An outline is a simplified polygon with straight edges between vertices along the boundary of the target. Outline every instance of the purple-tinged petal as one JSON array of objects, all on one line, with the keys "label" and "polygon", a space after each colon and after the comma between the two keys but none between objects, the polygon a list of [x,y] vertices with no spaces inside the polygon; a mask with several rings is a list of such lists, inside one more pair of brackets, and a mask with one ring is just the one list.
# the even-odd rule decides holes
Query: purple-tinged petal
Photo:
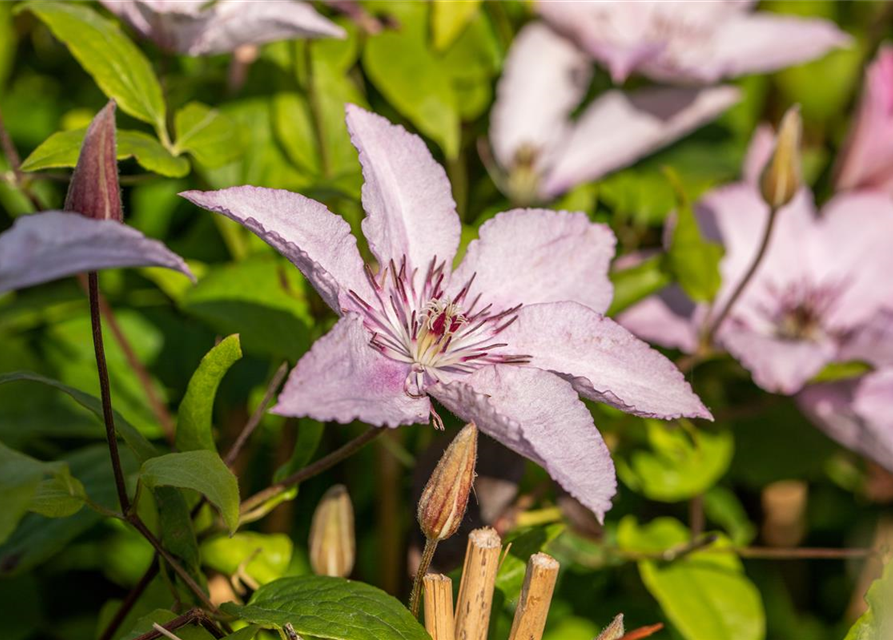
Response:
[{"label": "purple-tinged petal", "polygon": [[242,0],[219,0],[202,11],[201,16],[205,22],[202,30],[195,35],[194,41],[180,42],[179,49],[193,56],[226,53],[245,45],[259,45],[271,42],[301,38],[345,38],[346,34],[343,29],[317,12],[309,2],[280,1],[276,2],[246,2]]},{"label": "purple-tinged petal", "polygon": [[535,165],[539,168],[548,165],[553,155],[561,152],[561,143],[570,128],[570,115],[584,97],[591,74],[591,65],[587,56],[574,45],[541,23],[532,23],[522,29],[514,41],[506,59],[503,73],[497,86],[497,96],[491,115],[490,139],[496,159],[506,171],[511,171],[519,154],[534,154]]},{"label": "purple-tinged petal", "polygon": [[822,57],[833,49],[850,46],[852,39],[831,21],[780,15],[767,12],[736,13],[720,23],[713,36],[708,59],[695,61],[690,55],[688,63],[701,65],[700,79],[706,82],[712,82],[724,77],[733,77],[749,74],[767,73]]},{"label": "purple-tinged petal", "polygon": [[754,382],[766,391],[788,395],[793,395],[802,389],[807,382],[837,357],[837,343],[827,338],[815,340],[790,340],[759,332],[751,331],[738,326],[734,321],[728,321],[720,331],[718,341],[747,369],[751,372]]},{"label": "purple-tinged petal", "polygon": [[530,356],[530,366],[550,371],[569,381],[578,392],[587,398],[608,404],[635,415],[668,419],[683,417],[713,418],[694,393],[682,374],[668,359],[613,321],[580,304],[572,302],[557,302],[527,306],[518,311],[516,322],[504,330],[500,336],[513,352]]},{"label": "purple-tinged petal", "polygon": [[301,358],[290,374],[287,382],[272,412],[281,415],[344,423],[359,420],[373,425],[395,427],[400,425],[427,422],[430,414],[430,401],[425,397],[412,397],[405,392],[404,385],[410,366],[387,358],[369,345],[370,336],[359,317],[354,314],[347,314]]},{"label": "purple-tinged petal", "polygon": [[699,328],[702,324],[706,313],[706,307],[692,302],[679,286],[674,284],[643,300],[625,310],[616,318],[617,322],[638,337],[648,342],[665,347],[678,349],[686,353],[692,353],[697,349]]},{"label": "purple-tinged petal", "polygon": [[223,215],[245,226],[295,264],[328,304],[339,314],[342,310],[341,300],[352,290],[370,301],[374,297],[364,271],[363,262],[348,223],[318,202],[289,191],[248,186],[243,186],[214,191],[189,191],[179,194],[198,206]]},{"label": "purple-tinged petal", "polygon": [[598,178],[612,171],[628,165],[687,134],[701,125],[714,119],[739,100],[740,94],[737,88],[722,86],[704,89],[661,87],[643,89],[629,94],[617,90],[605,93],[588,107],[576,123],[568,139],[564,142],[560,153],[541,186],[542,195],[547,198],[554,197],[578,184]]},{"label": "purple-tinged petal", "polygon": [[127,23],[143,37],[150,37],[152,29],[150,22],[145,18],[142,12],[139,8],[139,4],[137,0],[99,0],[100,4]]},{"label": "purple-tinged petal", "polygon": [[[837,329],[848,329],[868,321],[884,306],[893,307],[893,250],[890,245],[893,240],[893,202],[888,195],[877,192],[851,192],[838,195],[825,205],[816,227],[816,247],[810,272],[815,281],[839,286],[841,292],[827,319],[828,324]],[[788,238],[788,242],[793,242],[795,238]]]},{"label": "purple-tinged petal", "polygon": [[806,416],[819,428],[842,445],[876,462],[887,469],[893,472],[893,423],[891,419],[890,407],[893,402],[893,378],[889,369],[857,379],[808,386],[797,395],[797,403]]},{"label": "purple-tinged petal", "polygon": [[591,415],[570,385],[556,376],[536,369],[501,365],[482,368],[453,382],[439,384],[429,389],[429,393],[463,420],[474,421],[481,430],[514,451],[541,465],[560,485],[595,514],[602,522],[616,491],[616,477],[609,451],[594,425]]},{"label": "purple-tinged petal", "polygon": [[871,318],[848,335],[841,348],[840,361],[861,361],[870,363],[876,367],[893,367],[893,300],[889,308],[882,309]]},{"label": "purple-tinged petal", "polygon": [[867,69],[860,103],[845,144],[839,155],[835,169],[835,185],[838,190],[875,187],[893,195],[893,116],[893,48],[889,45],[881,48],[876,59]]},{"label": "purple-tinged petal", "polygon": [[451,288],[454,295],[474,276],[468,299],[473,300],[480,292],[482,305],[493,304],[494,313],[520,304],[573,300],[604,313],[614,295],[608,272],[616,241],[612,232],[607,226],[591,222],[585,214],[538,209],[517,209],[499,214],[480,227],[478,238],[469,244],[465,258],[453,275]]},{"label": "purple-tinged petal", "polygon": [[459,243],[461,227],[445,171],[434,159],[422,139],[382,117],[350,104],[346,107],[348,129],[353,144],[357,148],[365,182],[362,189],[362,202],[367,215],[361,226],[371,249],[383,266],[393,259],[399,268],[403,256],[407,257],[409,270],[417,269],[424,275],[433,259],[451,265]]},{"label": "purple-tinged petal", "polygon": [[178,271],[194,280],[193,275],[183,260],[159,242],[145,237],[137,230],[113,220],[98,220],[67,212],[50,211],[19,217],[10,229],[0,235],[0,292],[26,287],[80,273],[110,268],[146,266],[160,266]]},{"label": "purple-tinged petal", "polygon": [[116,147],[115,102],[110,100],[106,106],[95,116],[86,132],[65,200],[64,209],[95,219],[122,222],[123,218],[117,168]]}]

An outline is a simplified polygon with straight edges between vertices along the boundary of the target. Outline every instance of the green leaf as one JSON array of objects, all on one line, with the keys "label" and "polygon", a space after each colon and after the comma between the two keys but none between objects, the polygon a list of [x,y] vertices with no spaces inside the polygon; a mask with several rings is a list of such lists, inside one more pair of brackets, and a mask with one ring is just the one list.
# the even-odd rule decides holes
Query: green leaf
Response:
[{"label": "green leaf", "polygon": [[869,608],[856,622],[847,634],[844,640],[887,640],[893,636],[893,562],[889,562],[885,567],[883,577],[872,584],[865,598]]},{"label": "green leaf", "polygon": [[64,42],[81,65],[94,79],[99,87],[108,97],[113,98],[125,113],[154,126],[160,135],[166,135],[165,120],[165,105],[160,85],[148,60],[136,46],[123,34],[115,23],[102,17],[91,8],[81,3],[31,1],[18,6],[17,11],[27,10],[33,13],[50,28],[56,38]]},{"label": "green leaf", "polygon": [[245,351],[253,353],[297,360],[310,347],[310,331],[313,321],[306,293],[305,281],[299,271],[286,261],[266,253],[242,261],[216,267],[200,280],[198,284],[188,290],[180,305],[186,313],[202,320],[217,332],[223,334],[238,333]]},{"label": "green leaf", "polygon": [[714,486],[704,496],[704,509],[707,519],[720,525],[728,534],[735,545],[744,546],[751,543],[756,536],[757,530],[755,526],[750,520],[741,502],[734,492],[722,486]]},{"label": "green leaf", "polygon": [[84,506],[86,494],[83,484],[76,478],[72,476],[67,465],[62,465],[53,476],[42,481],[38,486],[29,506],[29,510],[44,516],[52,518],[58,518],[67,517],[75,514]]},{"label": "green leaf", "polygon": [[690,428],[687,432],[676,426],[655,420],[645,420],[649,449],[636,449],[624,458],[618,458],[617,473],[626,485],[650,499],[667,502],[674,502],[689,499],[706,491],[727,471],[732,459],[734,444],[731,433],[725,429],[715,432]]},{"label": "green leaf", "polygon": [[239,492],[236,478],[214,451],[189,451],[163,455],[144,462],[140,471],[140,480],[149,487],[170,486],[195,490],[205,496],[220,512],[230,532],[235,532],[239,521]]},{"label": "green leaf", "polygon": [[538,527],[510,536],[504,541],[505,545],[512,544],[508,552],[501,564],[496,579],[496,587],[502,591],[505,596],[506,601],[516,601],[520,593],[525,576],[528,559],[536,553],[548,550],[549,544],[559,536],[565,529],[564,524],[552,524],[544,527]]},{"label": "green leaf", "polygon": [[[102,520],[103,516],[91,509],[82,509],[71,517],[59,518],[49,518],[33,513],[26,515],[13,535],[0,548],[0,578],[25,573],[56,555],[72,541]],[[102,444],[88,447],[64,456],[60,461],[68,465],[72,475],[82,483],[91,500],[107,509],[117,510],[119,506],[107,445]],[[125,477],[137,470],[137,462],[127,449],[120,449],[121,461]]]},{"label": "green leaf", "polygon": [[296,92],[279,92],[273,98],[273,125],[277,136],[290,160],[298,167],[313,174],[318,175],[321,171],[318,147],[316,140],[312,115],[309,104],[305,96]]},{"label": "green leaf", "polygon": [[157,510],[161,541],[165,548],[183,561],[184,567],[194,578],[199,579],[201,559],[190,506],[181,490],[170,486],[160,486],[152,490]]},{"label": "green leaf", "polygon": [[225,636],[224,640],[252,640],[257,634],[260,629],[260,625],[250,625],[240,629],[229,635]]},{"label": "green leaf", "polygon": [[397,17],[401,24],[401,30],[385,30],[368,40],[363,52],[363,65],[371,81],[393,106],[424,134],[436,142],[448,158],[455,158],[459,154],[460,132],[460,121],[457,101],[448,74],[444,73],[439,59],[427,47],[426,28],[428,7],[423,3],[389,4],[389,12],[398,12]]},{"label": "green leaf", "polygon": [[431,15],[433,42],[436,49],[442,51],[448,48],[465,28],[478,11],[482,0],[471,0],[460,2],[453,0],[433,0]]},{"label": "green leaf", "polygon": [[241,153],[241,141],[235,132],[235,124],[227,117],[218,111],[198,102],[191,102],[175,113],[175,129],[177,137],[173,150],[175,155],[188,151],[202,164],[208,167],[218,167],[235,160]]},{"label": "green leaf", "polygon": [[218,572],[231,576],[241,569],[260,584],[266,584],[283,576],[290,564],[294,544],[286,534],[264,534],[252,532],[240,532],[231,537],[219,536],[207,539],[201,545],[201,556],[205,565]]},{"label": "green leaf", "polygon": [[663,269],[663,256],[654,256],[632,267],[618,271],[612,271],[610,277],[614,287],[614,295],[612,303],[608,311],[609,316],[616,315],[645,298],[656,293],[671,283],[671,276]]},{"label": "green leaf", "polygon": [[0,544],[8,539],[28,509],[34,495],[46,475],[55,471],[58,466],[40,461],[7,447],[0,442]]},{"label": "green leaf", "polygon": [[682,191],[678,178],[668,169],[667,176],[676,187],[677,195],[677,212],[670,247],[666,256],[666,266],[689,297],[696,301],[709,302],[714,298],[722,282],[718,264],[725,253],[720,245],[706,241],[702,236],[695,216],[690,204]]},{"label": "green leaf", "polygon": [[839,362],[829,363],[817,374],[810,381],[811,383],[832,382],[843,380],[860,376],[871,371],[872,369],[871,365],[860,361],[849,361],[847,362]]},{"label": "green leaf", "polygon": [[[647,589],[659,602],[665,614],[686,640],[763,640],[765,632],[765,614],[759,592],[744,573],[742,563],[735,554],[716,549],[729,546],[728,540],[722,537],[710,548],[694,552],[672,562],[644,560],[638,562],[640,575]],[[626,516],[619,524],[617,535],[618,543],[623,550],[642,553],[658,553],[688,542],[691,536],[686,528],[674,518],[659,518],[640,528],[633,516]]]},{"label": "green leaf", "polygon": [[219,384],[232,365],[242,357],[239,335],[231,335],[223,340],[205,355],[189,382],[185,395],[179,407],[175,445],[178,450],[183,451],[206,450],[216,452],[212,429],[212,417],[214,401]]},{"label": "green leaf", "polygon": [[430,636],[401,603],[381,590],[366,584],[338,578],[318,576],[303,576],[279,579],[261,587],[243,607],[229,602],[221,606],[223,610],[248,622],[258,624],[268,628],[281,628],[289,622],[299,635],[335,640],[430,640]]},{"label": "green leaf", "polygon": [[[100,401],[96,398],[62,383],[28,371],[18,371],[0,375],[0,385],[12,382],[21,381],[37,382],[57,389],[67,394],[76,402],[93,413],[101,420],[103,415]],[[158,453],[154,446],[120,415],[115,410],[114,415],[116,432],[128,445],[141,462],[157,455]]]},{"label": "green leaf", "polygon": [[[153,137],[141,131],[117,130],[117,159],[122,160],[133,157],[143,168],[163,176],[175,178],[187,175],[190,169],[188,160],[174,156]],[[38,171],[50,168],[75,167],[86,129],[55,132],[36,148],[23,162],[21,167],[23,171]]]}]

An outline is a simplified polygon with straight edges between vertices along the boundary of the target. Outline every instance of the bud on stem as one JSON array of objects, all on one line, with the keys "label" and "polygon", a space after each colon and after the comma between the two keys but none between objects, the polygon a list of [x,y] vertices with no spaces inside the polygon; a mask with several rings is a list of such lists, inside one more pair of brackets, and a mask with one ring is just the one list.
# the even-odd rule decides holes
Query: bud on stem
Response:
[{"label": "bud on stem", "polygon": [[94,118],[86,132],[64,204],[65,211],[75,212],[90,218],[115,220],[121,222],[123,218],[117,170],[115,119],[115,101],[110,101]]},{"label": "bud on stem", "polygon": [[422,581],[431,563],[438,542],[451,536],[457,531],[464,516],[474,480],[477,451],[477,426],[470,422],[457,435],[442,456],[423,491],[418,507],[418,520],[426,541],[421,561],[416,574],[410,599],[410,609],[414,616],[418,615]]},{"label": "bud on stem", "polygon": [[799,107],[795,105],[786,112],[781,122],[777,136],[775,149],[761,177],[760,185],[763,198],[773,209],[777,209],[789,203],[796,194],[802,184],[801,167],[801,153],[800,149],[802,133],[802,121],[799,111]]},{"label": "bud on stem", "polygon": [[338,484],[332,487],[325,493],[313,515],[309,542],[311,568],[315,574],[336,577],[347,577],[353,569],[355,557],[354,511],[346,486]]}]

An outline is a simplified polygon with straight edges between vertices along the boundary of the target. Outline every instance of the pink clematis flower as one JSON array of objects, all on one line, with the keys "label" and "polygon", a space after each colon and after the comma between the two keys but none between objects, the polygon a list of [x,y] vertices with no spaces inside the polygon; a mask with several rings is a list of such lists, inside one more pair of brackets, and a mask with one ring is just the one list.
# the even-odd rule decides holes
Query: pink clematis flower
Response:
[{"label": "pink clematis flower", "polygon": [[876,367],[875,371],[860,377],[841,381],[809,385],[797,395],[798,405],[811,420],[828,435],[848,448],[861,454],[893,472],[893,413],[889,410],[893,404],[893,310],[885,310],[878,314],[860,331],[854,335],[847,346],[847,359],[863,361]]},{"label": "pink clematis flower", "polygon": [[[893,236],[893,202],[879,194],[863,192],[836,196],[817,214],[811,193],[805,187],[781,210],[765,256],[756,273],[715,337],[752,374],[755,382],[768,391],[794,395],[828,363],[847,359],[849,338],[863,329],[882,309],[893,306],[893,279],[886,277],[893,267],[893,253],[889,249]],[[714,306],[721,309],[752,262],[770,214],[755,181],[774,144],[764,129],[756,135],[746,162],[745,181],[712,191],[703,198],[696,209],[703,232],[726,246],[720,267],[723,283]],[[625,311],[618,320],[637,335],[649,341],[693,352],[708,311],[705,306],[692,304],[675,286]]]},{"label": "pink clematis flower", "polygon": [[66,201],[66,211],[50,211],[23,216],[17,219],[11,228],[0,235],[0,293],[33,285],[80,273],[110,268],[142,266],[160,266],[178,271],[195,280],[186,263],[162,244],[121,223],[121,210],[115,149],[115,102],[110,102],[96,116],[87,130]]},{"label": "pink clematis flower", "polygon": [[850,132],[839,157],[835,172],[835,187],[840,190],[859,189],[878,189],[893,195],[893,46],[884,46],[866,72],[862,97]]},{"label": "pink clematis flower", "polygon": [[296,364],[274,410],[278,414],[346,423],[356,419],[381,427],[428,422],[434,413],[430,397],[510,448],[543,466],[553,477],[600,518],[608,509],[617,484],[610,455],[579,395],[638,415],[666,418],[711,416],[675,367],[668,360],[603,315],[613,295],[607,272],[615,241],[610,230],[581,214],[521,208],[498,215],[484,225],[457,270],[451,268],[459,243],[461,226],[446,175],[420,138],[381,117],[351,105],[347,109],[347,125],[359,155],[365,180],[361,198],[367,215],[361,226],[380,267],[377,273],[364,264],[347,222],[313,200],[285,191],[244,186],[208,192],[192,191],[181,194],[195,204],[239,221],[291,260],[341,318]]},{"label": "pink clematis flower", "polygon": [[343,29],[315,11],[309,2],[290,0],[218,0],[212,4],[204,0],[100,0],[103,5],[125,21],[142,36],[153,41],[164,50],[193,56],[210,55],[231,52],[243,45],[257,45],[294,38],[345,37]]},{"label": "pink clematis flower", "polygon": [[549,23],[575,40],[592,57],[607,67],[614,81],[620,84],[635,71],[658,81],[681,83],[711,83],[740,75],[769,72],[817,58],[834,48],[848,45],[851,39],[831,22],[763,12],[752,12],[753,0],[723,0],[707,2],[630,1],[538,0],[536,9]]},{"label": "pink clematis flower", "polygon": [[697,88],[653,87],[629,93],[614,90],[601,95],[574,120],[570,116],[586,95],[592,70],[589,57],[572,43],[540,22],[524,27],[513,43],[497,88],[497,98],[492,111],[490,137],[493,152],[503,178],[496,180],[513,201],[523,204],[550,200],[573,187],[628,165],[670,143],[716,117],[739,100],[739,91],[732,87]]}]

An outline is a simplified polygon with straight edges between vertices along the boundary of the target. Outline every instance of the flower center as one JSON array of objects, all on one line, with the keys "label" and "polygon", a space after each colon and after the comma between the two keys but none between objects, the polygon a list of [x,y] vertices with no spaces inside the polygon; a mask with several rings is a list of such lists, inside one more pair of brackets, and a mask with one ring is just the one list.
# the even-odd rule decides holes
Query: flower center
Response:
[{"label": "flower center", "polygon": [[776,328],[776,333],[779,337],[792,340],[819,340],[827,335],[825,319],[836,303],[841,291],[841,285],[818,285],[802,282],[791,284],[781,290],[773,290],[773,294],[777,297],[778,305],[773,313],[768,314]]},{"label": "flower center", "polygon": [[442,289],[445,263],[432,260],[424,277],[419,279],[417,270],[408,272],[405,255],[398,268],[393,260],[375,276],[367,265],[366,271],[375,299],[367,301],[354,291],[349,291],[356,310],[363,316],[364,324],[371,334],[370,345],[391,359],[412,365],[404,387],[409,396],[422,396],[427,385],[444,380],[444,374],[456,373],[463,374],[489,364],[522,364],[528,362],[530,357],[505,353],[507,344],[498,340],[497,335],[514,322],[520,305],[497,313],[491,311],[492,305],[480,306],[480,294],[469,302],[467,299],[474,275],[451,300]]}]

